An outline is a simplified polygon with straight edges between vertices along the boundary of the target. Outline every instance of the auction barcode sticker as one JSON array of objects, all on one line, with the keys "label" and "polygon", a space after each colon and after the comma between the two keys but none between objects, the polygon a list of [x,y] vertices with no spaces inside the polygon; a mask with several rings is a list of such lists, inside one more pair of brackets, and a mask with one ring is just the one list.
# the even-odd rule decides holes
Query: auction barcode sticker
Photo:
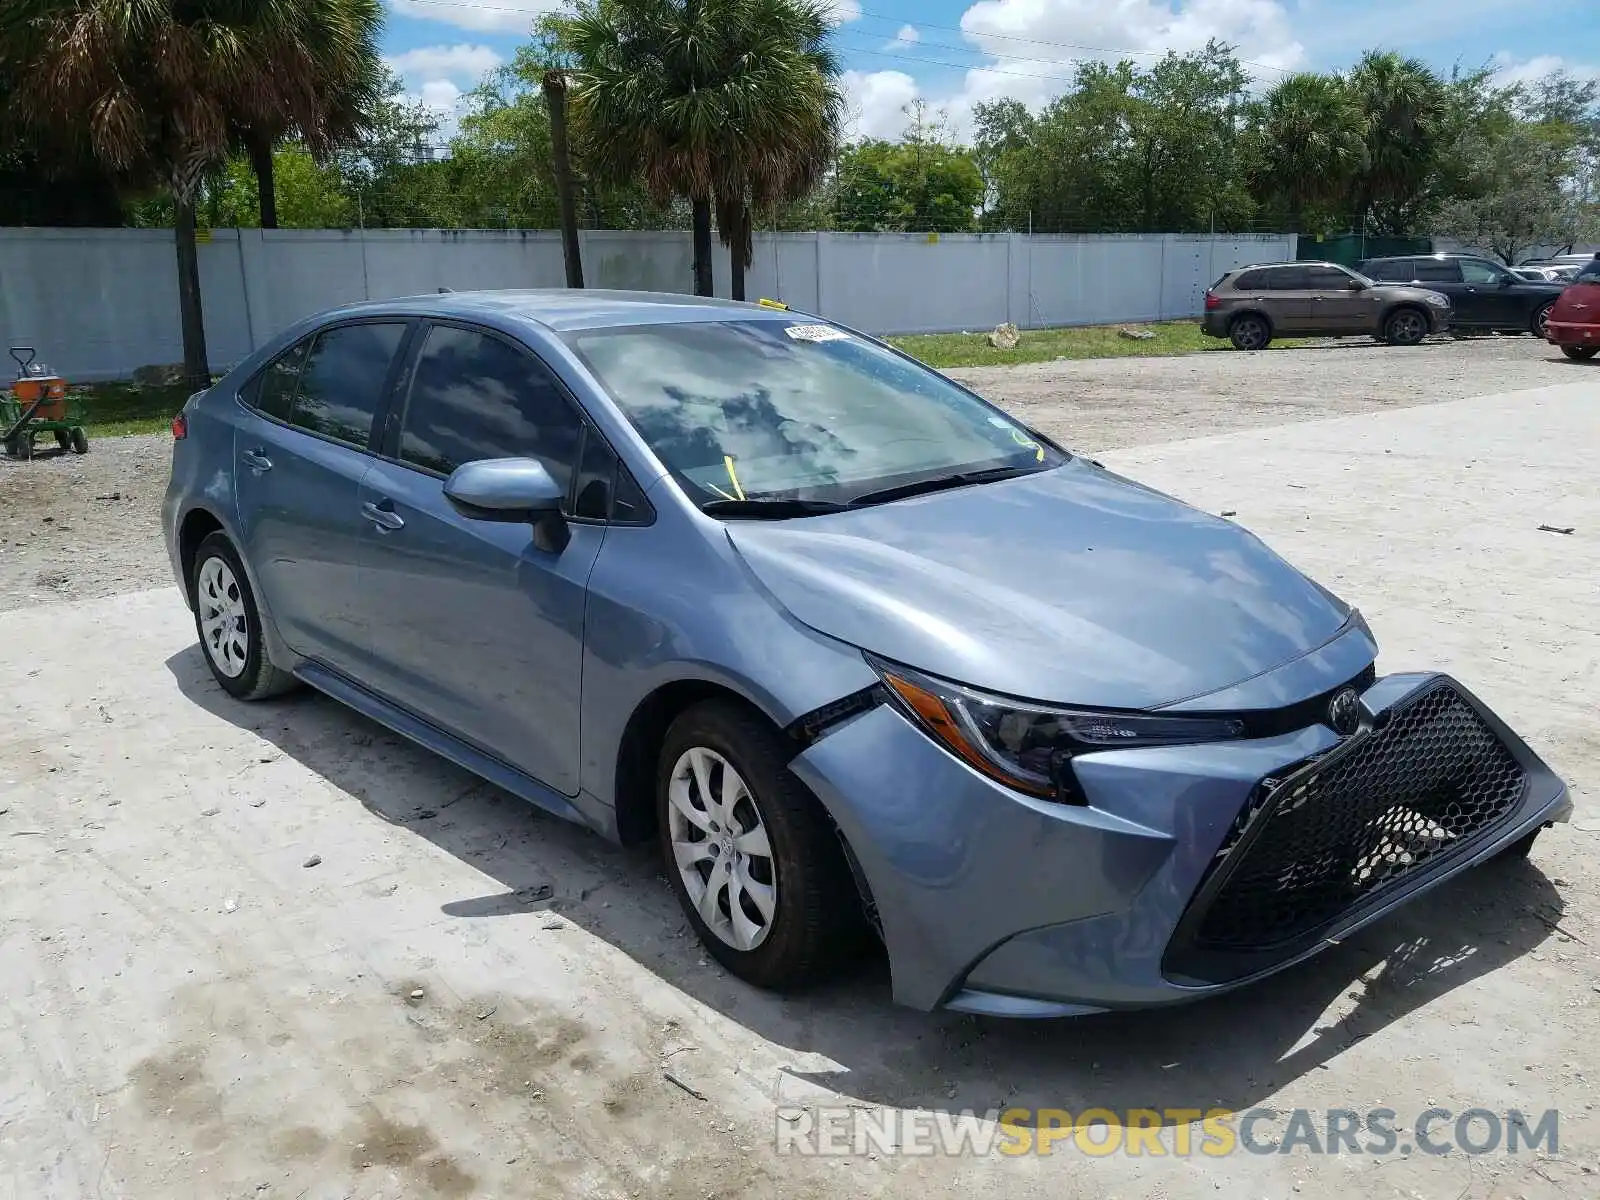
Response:
[{"label": "auction barcode sticker", "polygon": [[813,342],[822,342],[838,340],[848,340],[849,335],[843,331],[823,324],[798,324],[785,327],[785,333],[793,340]]}]

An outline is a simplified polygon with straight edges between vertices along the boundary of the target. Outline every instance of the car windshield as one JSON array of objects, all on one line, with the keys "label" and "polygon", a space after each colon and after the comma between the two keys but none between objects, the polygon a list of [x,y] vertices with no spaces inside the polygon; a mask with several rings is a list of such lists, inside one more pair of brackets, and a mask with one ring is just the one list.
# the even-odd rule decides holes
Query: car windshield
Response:
[{"label": "car windshield", "polygon": [[1376,280],[1353,268],[1343,266],[1339,264],[1335,264],[1341,270],[1353,277],[1364,286],[1369,287],[1377,286]]},{"label": "car windshield", "polygon": [[629,420],[696,503],[814,501],[813,511],[880,493],[984,472],[993,477],[1051,469],[1065,460],[1060,452],[1040,442],[1023,426],[933,371],[861,337],[818,321],[740,320],[724,322],[664,323],[578,331],[566,338]]}]

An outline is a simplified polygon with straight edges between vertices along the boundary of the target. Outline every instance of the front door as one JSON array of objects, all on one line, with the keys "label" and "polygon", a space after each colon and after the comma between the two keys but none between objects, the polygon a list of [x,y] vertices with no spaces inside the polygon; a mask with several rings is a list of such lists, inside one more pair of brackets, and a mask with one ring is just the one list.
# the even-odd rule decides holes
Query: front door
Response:
[{"label": "front door", "polygon": [[1307,268],[1311,302],[1311,326],[1316,332],[1326,335],[1351,335],[1375,332],[1378,303],[1369,290],[1361,287],[1355,277],[1342,269],[1329,265],[1312,265]]},{"label": "front door", "polygon": [[1529,318],[1523,311],[1525,293],[1517,287],[1509,272],[1490,262],[1476,259],[1461,259],[1460,264],[1464,288],[1475,299],[1475,307],[1485,315],[1480,323],[1502,328],[1519,328],[1526,325]]},{"label": "front door", "polygon": [[486,521],[462,516],[443,495],[444,478],[465,461],[528,456],[540,460],[557,482],[570,485],[584,421],[553,375],[531,352],[498,335],[464,326],[436,324],[425,334],[407,395],[399,396],[384,446],[389,458],[376,462],[361,484],[358,504],[366,524],[361,583],[368,623],[368,661],[363,680],[393,702],[569,796],[578,793],[579,716],[586,588],[605,533],[604,523],[568,520],[565,546],[541,549],[529,524]]},{"label": "front door", "polygon": [[297,653],[348,673],[358,669],[366,643],[357,568],[366,532],[356,507],[359,482],[373,461],[368,453],[372,423],[386,388],[395,355],[407,328],[403,322],[335,326],[296,344],[243,389],[240,397],[251,407],[235,427],[233,467],[242,556],[250,564],[264,604],[284,642]]}]

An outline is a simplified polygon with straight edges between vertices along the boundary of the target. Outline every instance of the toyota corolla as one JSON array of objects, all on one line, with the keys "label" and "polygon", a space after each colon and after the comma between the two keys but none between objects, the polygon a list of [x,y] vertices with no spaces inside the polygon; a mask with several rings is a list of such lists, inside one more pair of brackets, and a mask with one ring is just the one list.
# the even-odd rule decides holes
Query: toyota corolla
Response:
[{"label": "toyota corolla", "polygon": [[241,701],[308,684],[533,803],[623,843],[658,840],[675,895],[711,954],[754,985],[796,988],[840,968],[875,933],[887,948],[894,998],[911,1006],[1008,1015],[1058,1015],[1196,999],[1279,971],[1490,856],[1525,853],[1540,830],[1571,811],[1564,786],[1518,736],[1455,679],[1431,673],[1378,676],[1373,635],[1359,614],[1241,528],[1105,470],[876,339],[779,307],[643,294],[556,291],[446,294],[346,307],[300,323],[191,400],[179,417],[163,525],[215,681]]}]

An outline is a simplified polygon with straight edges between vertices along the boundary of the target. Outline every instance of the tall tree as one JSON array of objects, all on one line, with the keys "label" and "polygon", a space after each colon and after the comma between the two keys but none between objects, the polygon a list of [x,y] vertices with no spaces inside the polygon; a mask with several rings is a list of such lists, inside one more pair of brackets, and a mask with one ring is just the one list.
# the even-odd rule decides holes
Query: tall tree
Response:
[{"label": "tall tree", "polygon": [[942,121],[930,120],[920,105],[915,104],[906,109],[910,122],[900,142],[869,140],[847,148],[840,158],[837,198],[839,228],[848,230],[962,232],[973,228],[984,194],[984,178],[970,151],[947,142]]},{"label": "tall tree", "polygon": [[551,136],[553,174],[562,236],[566,283],[569,288],[584,287],[567,125],[567,85],[565,73],[558,68],[552,68],[543,73],[542,90],[546,102]]},{"label": "tall tree", "polygon": [[823,176],[836,134],[842,102],[837,84],[838,64],[829,46],[828,9],[816,0],[580,0],[575,15],[556,24],[563,45],[573,56],[571,101],[585,156],[601,176],[615,182],[641,180],[658,205],[682,196],[691,203],[695,293],[711,295],[712,211],[720,199],[741,268],[748,235],[747,204],[769,205],[801,194]]},{"label": "tall tree", "polygon": [[1330,75],[1303,73],[1286,77],[1267,92],[1257,111],[1257,186],[1264,195],[1287,210],[1292,232],[1304,232],[1307,209],[1324,216],[1336,210],[1348,196],[1353,182],[1365,164],[1366,146],[1361,111],[1340,78]]},{"label": "tall tree", "polygon": [[1366,147],[1366,161],[1354,180],[1354,207],[1356,218],[1374,233],[1407,233],[1427,205],[1429,179],[1436,168],[1444,141],[1447,100],[1444,82],[1420,60],[1377,50],[1367,52],[1348,75],[1348,86],[1362,114]]},{"label": "tall tree", "polygon": [[160,179],[173,200],[179,302],[187,381],[198,390],[210,384],[195,236],[196,202],[203,182],[225,158],[237,129],[272,117],[293,128],[315,128],[323,115],[295,73],[278,70],[288,30],[304,27],[297,16],[303,0],[10,0],[0,8],[0,74],[13,80],[12,119],[95,158],[113,173],[146,173]]},{"label": "tall tree", "polygon": [[273,102],[253,107],[239,124],[238,137],[256,178],[261,228],[277,228],[278,222],[273,151],[292,133],[313,155],[322,158],[341,146],[359,144],[372,128],[372,117],[385,79],[377,48],[383,22],[381,0],[297,0],[282,6],[281,19],[271,27],[270,44],[265,47],[283,86],[305,97],[294,115]]}]

